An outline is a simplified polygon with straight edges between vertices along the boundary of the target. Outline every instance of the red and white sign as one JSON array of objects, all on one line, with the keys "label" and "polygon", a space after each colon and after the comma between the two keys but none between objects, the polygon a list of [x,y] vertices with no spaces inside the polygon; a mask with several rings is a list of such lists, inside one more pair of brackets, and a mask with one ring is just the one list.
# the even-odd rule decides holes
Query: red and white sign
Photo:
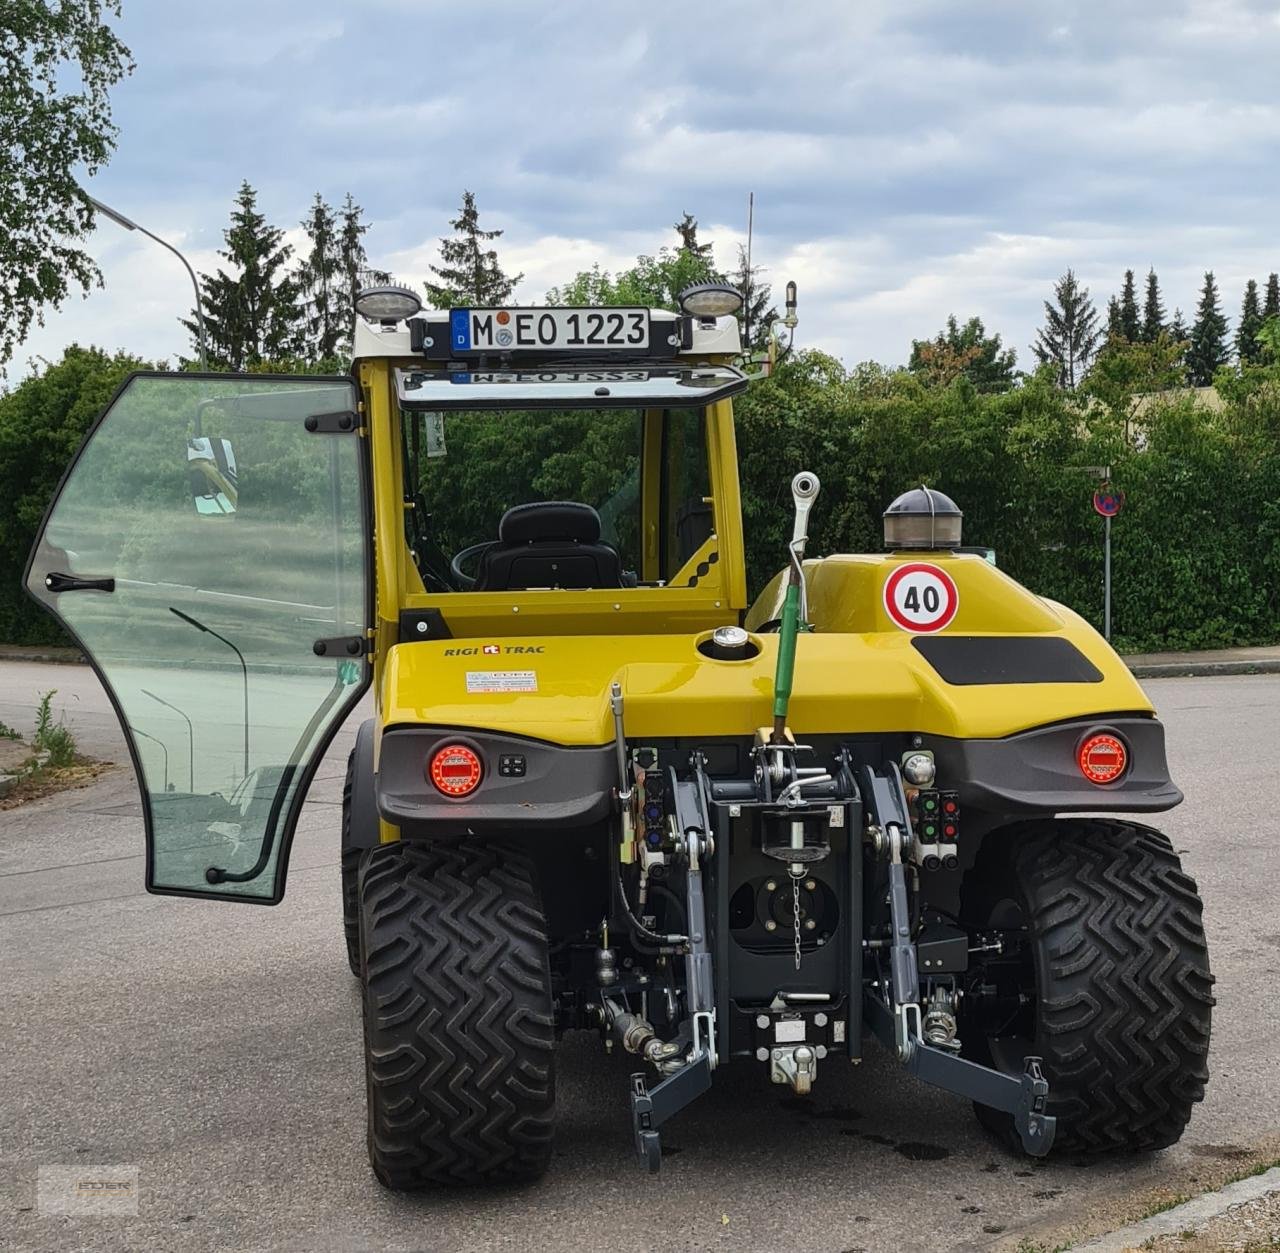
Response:
[{"label": "red and white sign", "polygon": [[885,582],[883,596],[885,610],[892,621],[903,630],[915,633],[932,633],[942,630],[952,622],[958,609],[959,601],[958,590],[951,576],[937,566],[921,562],[910,562],[894,568]]},{"label": "red and white sign", "polygon": [[1110,734],[1100,733],[1091,736],[1081,745],[1078,755],[1078,763],[1082,772],[1089,781],[1099,785],[1111,783],[1122,775],[1127,765],[1127,751],[1122,741]]}]

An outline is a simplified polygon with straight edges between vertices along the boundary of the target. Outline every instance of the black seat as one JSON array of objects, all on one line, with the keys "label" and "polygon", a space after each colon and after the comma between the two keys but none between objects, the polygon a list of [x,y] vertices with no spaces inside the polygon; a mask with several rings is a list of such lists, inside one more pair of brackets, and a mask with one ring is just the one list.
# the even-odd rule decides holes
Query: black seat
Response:
[{"label": "black seat", "polygon": [[482,555],[475,590],[522,590],[532,588],[621,588],[625,585],[618,552],[600,539],[601,525],[597,511],[589,505],[573,502],[537,502],[509,508],[500,521],[498,541]]}]

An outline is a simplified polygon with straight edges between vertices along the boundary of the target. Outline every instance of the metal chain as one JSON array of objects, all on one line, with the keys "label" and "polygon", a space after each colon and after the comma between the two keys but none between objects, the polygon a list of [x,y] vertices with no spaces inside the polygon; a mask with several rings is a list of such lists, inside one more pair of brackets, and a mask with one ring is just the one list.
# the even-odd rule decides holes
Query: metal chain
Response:
[{"label": "metal chain", "polygon": [[792,875],[793,901],[794,953],[795,969],[799,971],[801,964],[801,935],[800,912],[799,880]]}]

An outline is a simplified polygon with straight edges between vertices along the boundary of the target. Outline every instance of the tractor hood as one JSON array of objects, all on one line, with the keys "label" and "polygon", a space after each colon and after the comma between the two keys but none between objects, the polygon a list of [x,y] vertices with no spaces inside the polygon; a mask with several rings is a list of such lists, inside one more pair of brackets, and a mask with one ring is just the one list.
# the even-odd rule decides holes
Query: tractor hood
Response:
[{"label": "tractor hood", "polygon": [[[383,678],[383,726],[423,725],[490,730],[567,745],[603,745],[613,738],[610,685],[619,681],[624,692],[626,733],[630,739],[750,735],[771,719],[777,635],[752,634],[759,654],[746,660],[718,661],[699,653],[700,636],[593,636],[415,642],[392,647]],[[1122,662],[1079,618],[1055,607],[1061,629],[1052,635],[1009,637],[922,637],[895,630],[869,634],[804,634],[799,637],[789,721],[797,736],[914,731],[957,738],[1001,738],[1035,726],[1099,714],[1152,712],[1150,704]]]}]

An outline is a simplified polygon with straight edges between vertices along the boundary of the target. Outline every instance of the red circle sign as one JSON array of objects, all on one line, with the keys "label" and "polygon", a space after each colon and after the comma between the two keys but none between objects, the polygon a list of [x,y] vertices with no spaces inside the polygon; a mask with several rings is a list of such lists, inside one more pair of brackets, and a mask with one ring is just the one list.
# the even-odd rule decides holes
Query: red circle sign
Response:
[{"label": "red circle sign", "polygon": [[1102,516],[1107,517],[1117,516],[1123,508],[1125,497],[1123,492],[1116,491],[1108,487],[1097,491],[1093,495],[1093,506],[1096,512]]},{"label": "red circle sign", "polygon": [[935,565],[919,562],[908,562],[893,569],[884,584],[883,598],[885,610],[892,621],[903,630],[915,633],[930,633],[942,630],[952,622],[958,609],[959,599],[958,590],[951,576]]}]

